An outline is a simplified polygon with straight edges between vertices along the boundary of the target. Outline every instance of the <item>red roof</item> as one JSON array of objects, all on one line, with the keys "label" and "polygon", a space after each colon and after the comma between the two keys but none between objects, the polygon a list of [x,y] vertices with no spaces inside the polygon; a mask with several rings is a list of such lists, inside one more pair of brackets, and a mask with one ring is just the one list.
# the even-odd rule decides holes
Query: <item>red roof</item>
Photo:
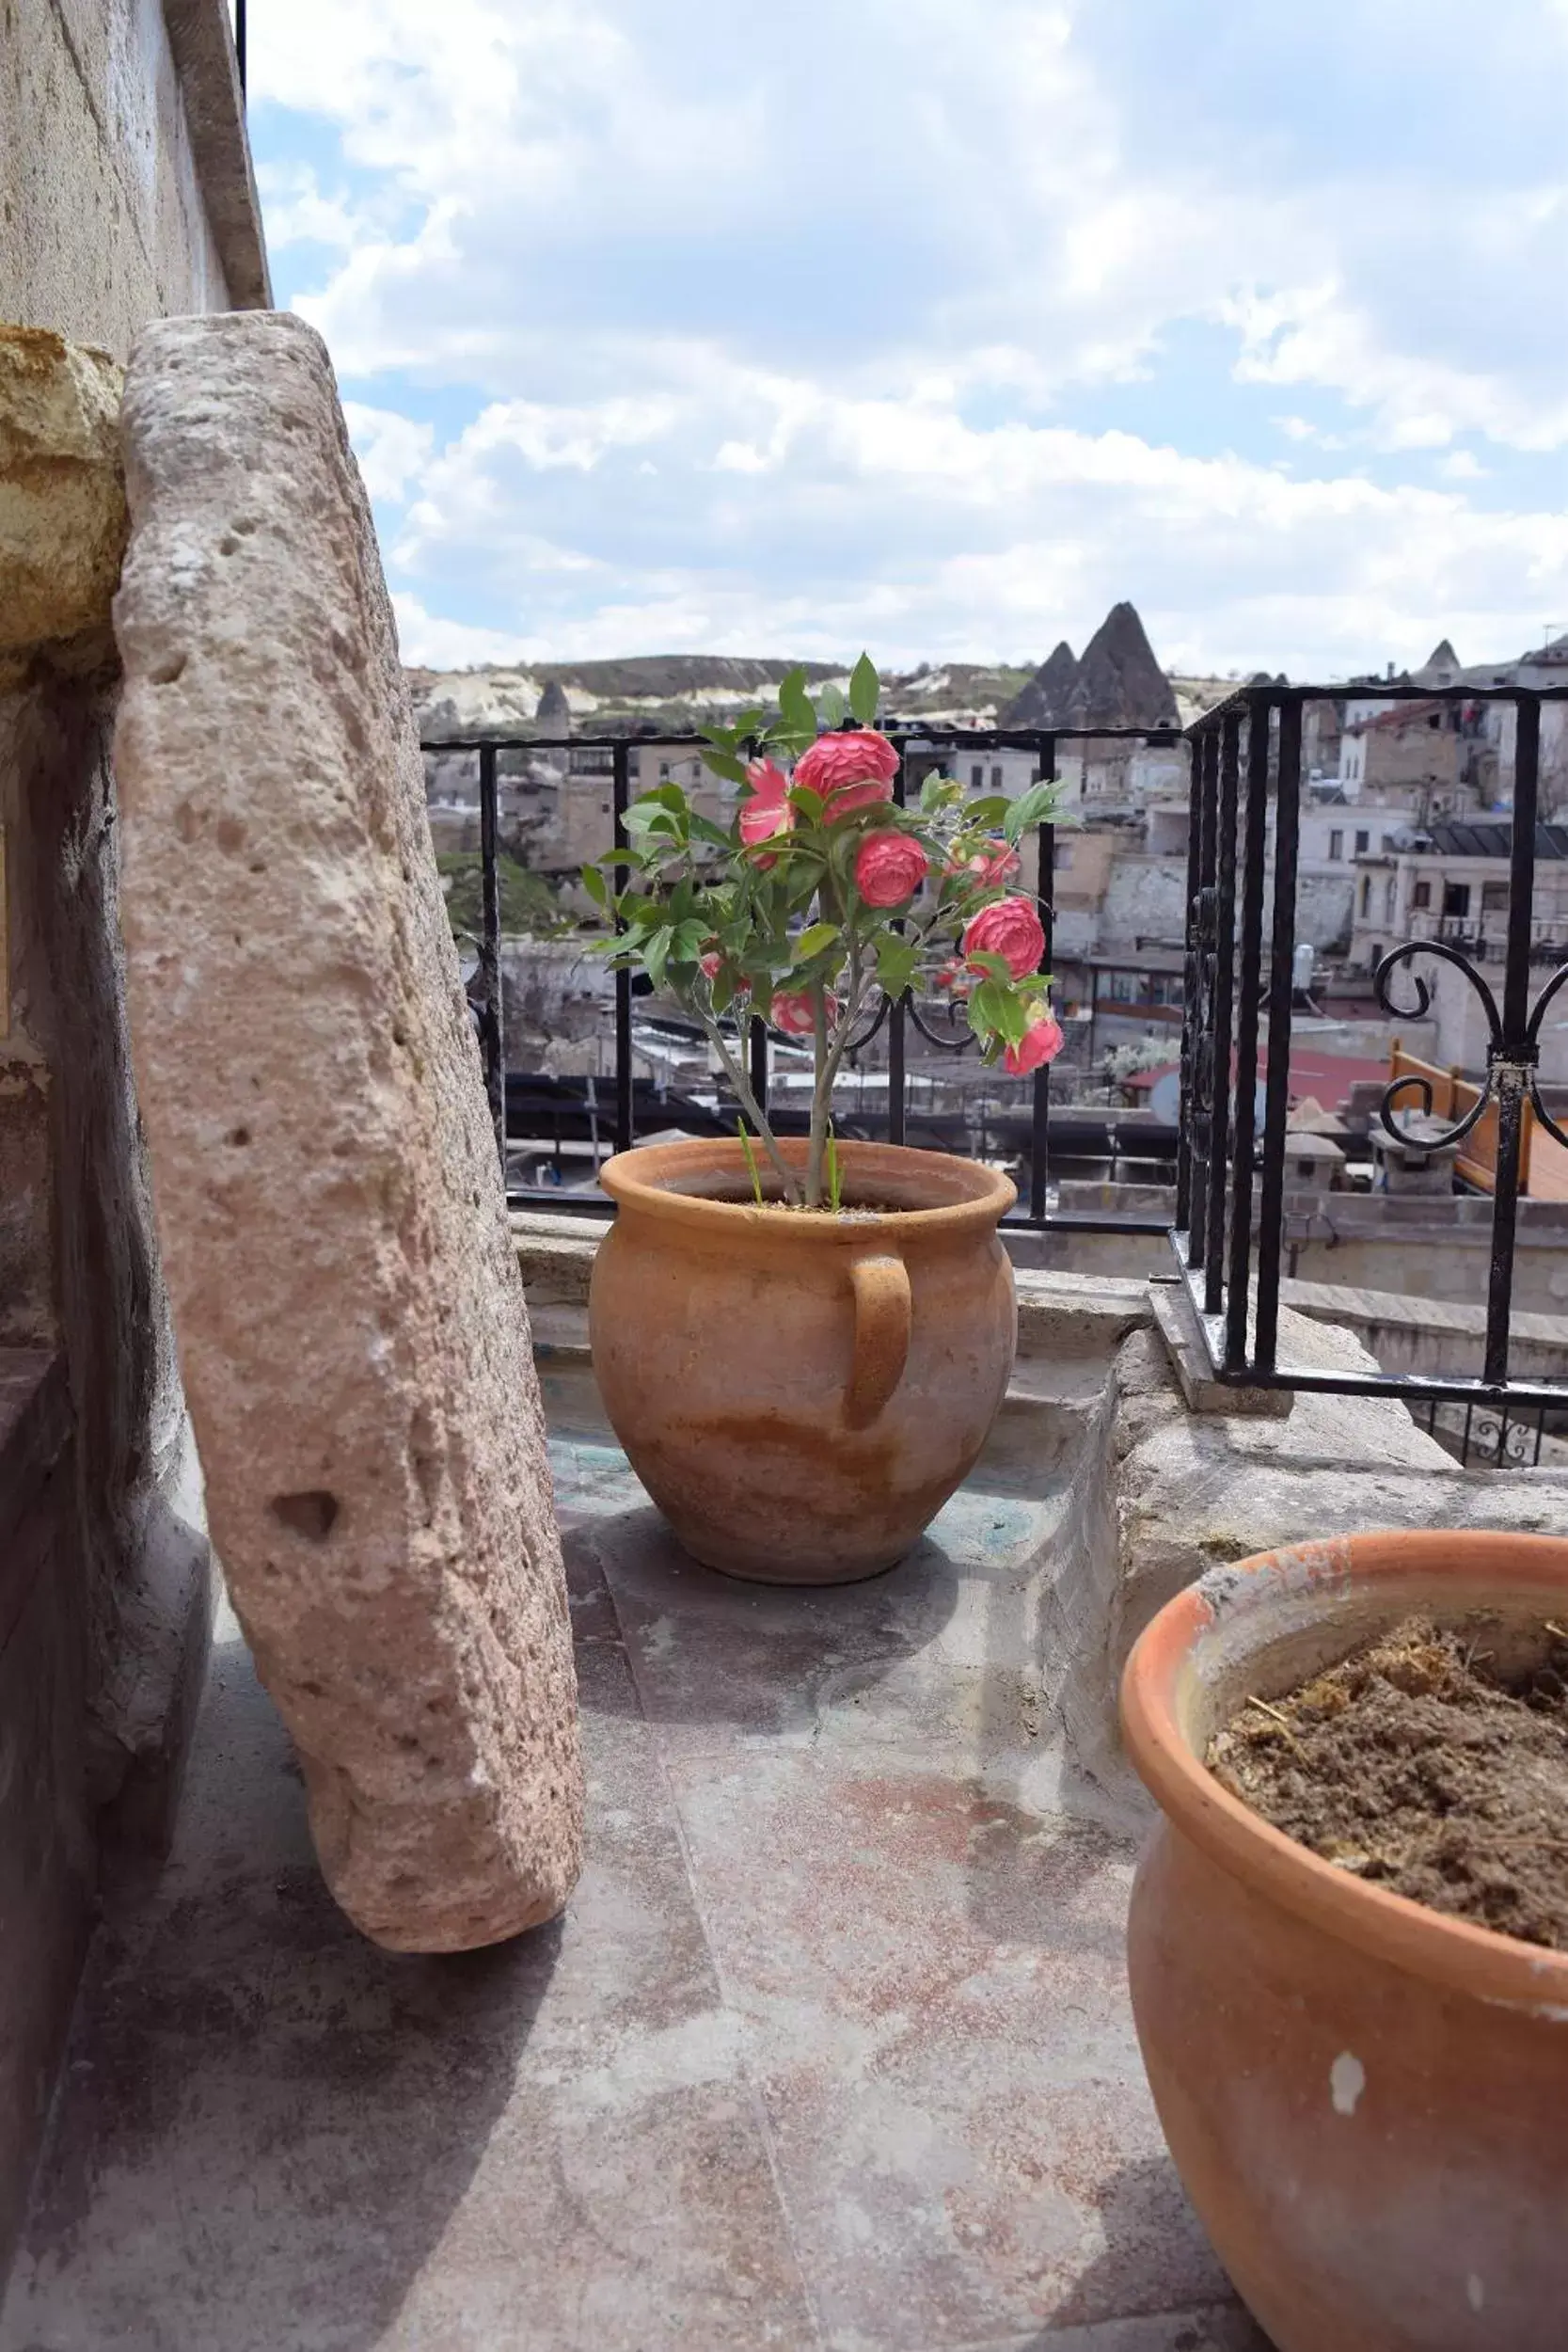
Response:
[{"label": "red roof", "polygon": [[[1315,1051],[1292,1040],[1290,1062],[1290,1082],[1292,1100],[1311,1095],[1331,1109],[1346,1100],[1353,1086],[1361,1082],[1388,1082],[1389,1072],[1387,1059],[1336,1056]],[[1125,1083],[1133,1089],[1145,1090],[1180,1065],[1172,1062],[1130,1077]],[[1258,1059],[1259,1081],[1266,1075],[1268,1061],[1267,1045],[1259,1045]]]}]

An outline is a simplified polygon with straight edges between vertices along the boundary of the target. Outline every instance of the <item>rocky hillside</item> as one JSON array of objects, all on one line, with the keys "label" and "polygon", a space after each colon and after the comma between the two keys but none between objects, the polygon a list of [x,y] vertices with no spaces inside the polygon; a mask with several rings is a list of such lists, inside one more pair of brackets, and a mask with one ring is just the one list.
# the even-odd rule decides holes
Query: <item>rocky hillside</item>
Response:
[{"label": "rocky hillside", "polygon": [[[472,736],[649,731],[678,735],[752,706],[768,707],[778,683],[793,664],[786,660],[669,656],[444,672],[411,667],[407,674],[421,733],[428,741]],[[999,664],[943,663],[887,675],[883,714],[958,727],[1085,723],[1067,713],[1085,670],[1095,672],[1096,639],[1080,663],[1064,644],[1039,672]],[[1131,616],[1144,655],[1136,699],[1148,707],[1145,723],[1187,723],[1231,691],[1231,680],[1180,676],[1157,671],[1134,614]],[[811,661],[801,665],[814,685],[847,684],[848,668]],[[1119,678],[1112,678],[1118,697],[1126,692]]]},{"label": "rocky hillside", "polygon": [[[470,735],[554,732],[567,723],[573,731],[615,733],[637,726],[674,734],[752,706],[767,707],[792,662],[782,660],[748,660],[694,655],[445,672],[410,668],[408,677],[421,733],[430,740]],[[886,675],[886,713],[980,727],[996,723],[997,711],[1018,694],[1031,675],[1025,668],[953,663]],[[848,667],[811,661],[802,665],[814,686],[848,683]]]}]

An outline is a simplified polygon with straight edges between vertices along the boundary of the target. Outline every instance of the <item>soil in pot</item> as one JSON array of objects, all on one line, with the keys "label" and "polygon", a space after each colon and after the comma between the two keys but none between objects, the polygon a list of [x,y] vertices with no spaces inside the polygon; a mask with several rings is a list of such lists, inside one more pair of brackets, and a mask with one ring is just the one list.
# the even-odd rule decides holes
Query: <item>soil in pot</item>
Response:
[{"label": "soil in pot", "polygon": [[1534,1632],[1476,1617],[1449,1627],[1413,1616],[1295,1691],[1267,1701],[1252,1696],[1211,1742],[1205,1761],[1224,1787],[1278,1829],[1338,1867],[1441,1912],[1531,1943],[1568,1951],[1568,1630],[1547,1620]]}]

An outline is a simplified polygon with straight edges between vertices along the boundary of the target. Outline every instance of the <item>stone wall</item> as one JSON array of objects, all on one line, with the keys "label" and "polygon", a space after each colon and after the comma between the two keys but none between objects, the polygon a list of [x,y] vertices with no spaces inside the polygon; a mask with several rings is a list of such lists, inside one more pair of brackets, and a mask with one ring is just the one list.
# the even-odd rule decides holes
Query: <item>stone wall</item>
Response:
[{"label": "stone wall", "polygon": [[[1461,1304],[1386,1292],[1295,1280],[1282,1284],[1282,1299],[1299,1313],[1352,1331],[1386,1373],[1423,1376],[1474,1376],[1482,1360],[1486,1315],[1483,1304]],[[1568,1380],[1568,1316],[1518,1311],[1510,1317],[1510,1373],[1515,1378]]]},{"label": "stone wall", "polygon": [[[1409,1197],[1348,1192],[1287,1196],[1284,1265],[1288,1279],[1473,1308],[1486,1296],[1491,1255],[1492,1201],[1481,1196]],[[1529,1200],[1519,1203],[1513,1302],[1515,1315],[1555,1317],[1568,1314],[1568,1204]],[[1169,1261],[1164,1238],[1059,1232],[1018,1237],[1019,1263],[1046,1264],[1063,1271],[1121,1275],[1161,1271]],[[1070,1215],[1168,1216],[1174,1214],[1174,1188],[1070,1180],[1061,1185],[1060,1207]]]},{"label": "stone wall", "polygon": [[1321,949],[1347,949],[1353,928],[1354,883],[1354,875],[1303,873],[1298,877],[1296,935],[1298,942],[1307,942]]},{"label": "stone wall", "polygon": [[1144,853],[1130,853],[1116,857],[1111,863],[1100,921],[1098,952],[1104,956],[1133,946],[1138,940],[1180,942],[1185,930],[1186,871],[1185,858],[1149,856]]},{"label": "stone wall", "polygon": [[[117,795],[108,755],[119,689],[107,609],[118,566],[118,376],[109,364],[149,317],[270,300],[225,0],[0,0],[0,813],[6,878],[0,999],[0,1384],[55,1399],[61,1426],[47,1449],[17,1441],[0,1453],[0,1840],[26,1864],[0,1883],[8,1954],[0,1970],[0,2267],[3,2278],[93,1906],[108,1882],[159,1844],[169,1821],[207,1645],[210,1570],[200,1491],[164,1302],[127,1052],[118,922]],[[59,394],[96,384],[109,393],[99,408]]]},{"label": "stone wall", "polygon": [[4,0],[0,40],[0,320],[52,328],[72,341],[100,345],[123,361],[138,325],[156,315],[264,305],[271,297],[223,0]]}]

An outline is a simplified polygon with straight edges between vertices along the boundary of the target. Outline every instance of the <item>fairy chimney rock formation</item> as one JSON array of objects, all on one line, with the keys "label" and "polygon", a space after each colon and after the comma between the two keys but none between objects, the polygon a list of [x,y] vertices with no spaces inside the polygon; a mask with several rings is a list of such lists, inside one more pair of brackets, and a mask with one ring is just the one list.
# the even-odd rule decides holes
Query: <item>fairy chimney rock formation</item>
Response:
[{"label": "fairy chimney rock formation", "polygon": [[535,732],[546,738],[566,737],[572,731],[572,710],[565,689],[558,679],[552,678],[546,681],[542,691],[533,722]]},{"label": "fairy chimney rock formation", "polygon": [[1178,725],[1178,708],[1173,687],[1157,662],[1136,610],[1129,601],[1115,604],[1085,650],[1069,702],[1070,724],[1080,727],[1165,729]]},{"label": "fairy chimney rock formation", "polygon": [[1071,696],[1078,681],[1080,664],[1066,641],[1061,642],[1022,691],[1001,714],[1000,723],[1004,727],[1036,727],[1045,729],[1069,724]]},{"label": "fairy chimney rock formation", "polygon": [[122,418],[132,540],[114,615],[126,677],[115,755],[122,799],[123,919],[134,1057],[181,1359],[205,1473],[212,1532],[258,1666],[299,1748],[323,1872],[345,1911],[369,1936],[396,1950],[449,1951],[504,1939],[561,1911],[580,1867],[582,1796],[569,1628],[537,1384],[481,1075],[425,821],[421,766],[372,527],[323,342],[297,316],[245,312],[154,324],[133,351]]}]

